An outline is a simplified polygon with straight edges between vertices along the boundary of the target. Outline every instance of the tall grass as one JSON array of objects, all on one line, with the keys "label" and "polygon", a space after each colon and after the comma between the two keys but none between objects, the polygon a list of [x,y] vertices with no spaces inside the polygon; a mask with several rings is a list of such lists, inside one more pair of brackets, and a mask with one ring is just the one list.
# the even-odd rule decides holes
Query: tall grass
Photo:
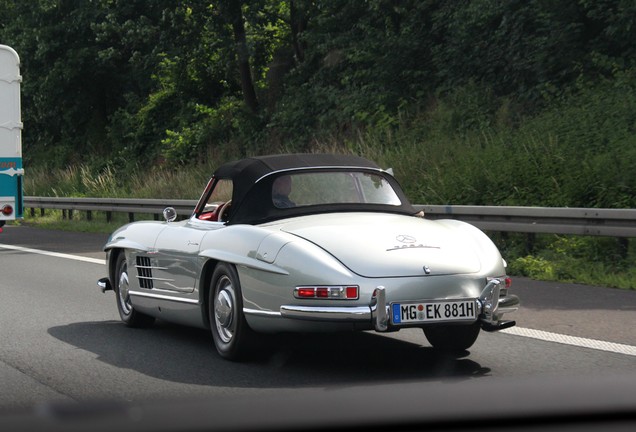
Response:
[{"label": "tall grass", "polygon": [[199,197],[203,185],[209,178],[212,172],[212,167],[201,166],[190,168],[171,169],[139,166],[132,170],[118,171],[110,166],[98,171],[91,169],[89,165],[81,165],[54,170],[38,168],[28,169],[25,179],[25,195],[38,196],[108,197],[163,198],[195,199]]}]

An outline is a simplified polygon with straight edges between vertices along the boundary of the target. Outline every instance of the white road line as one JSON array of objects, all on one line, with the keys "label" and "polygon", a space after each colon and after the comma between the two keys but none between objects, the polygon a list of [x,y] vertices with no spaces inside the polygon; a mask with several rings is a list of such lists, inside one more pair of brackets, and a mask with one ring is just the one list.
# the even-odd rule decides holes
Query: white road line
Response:
[{"label": "white road line", "polygon": [[622,344],[603,341],[548,332],[539,330],[517,327],[513,327],[501,331],[501,332],[513,335],[531,338],[540,340],[581,347],[627,355],[636,356],[636,346]]},{"label": "white road line", "polygon": [[8,249],[12,250],[43,255],[54,257],[69,259],[86,262],[105,265],[106,264],[105,260],[68,254],[46,251],[35,249],[28,248],[17,246],[12,245],[0,244],[0,248]]}]

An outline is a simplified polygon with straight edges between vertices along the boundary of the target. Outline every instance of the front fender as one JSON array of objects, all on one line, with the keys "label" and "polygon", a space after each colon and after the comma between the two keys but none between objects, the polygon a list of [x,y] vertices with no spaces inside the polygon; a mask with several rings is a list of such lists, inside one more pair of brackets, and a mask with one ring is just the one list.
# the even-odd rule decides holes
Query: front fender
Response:
[{"label": "front fender", "polygon": [[116,248],[129,249],[144,252],[150,251],[154,246],[157,238],[161,231],[167,227],[166,222],[150,221],[138,221],[122,226],[111,234],[103,249],[105,251],[111,250]]},{"label": "front fender", "polygon": [[118,238],[111,241],[107,242],[103,249],[103,250],[107,252],[113,249],[130,249],[142,252],[147,252],[150,248],[147,246],[145,246],[138,242],[125,238]]}]

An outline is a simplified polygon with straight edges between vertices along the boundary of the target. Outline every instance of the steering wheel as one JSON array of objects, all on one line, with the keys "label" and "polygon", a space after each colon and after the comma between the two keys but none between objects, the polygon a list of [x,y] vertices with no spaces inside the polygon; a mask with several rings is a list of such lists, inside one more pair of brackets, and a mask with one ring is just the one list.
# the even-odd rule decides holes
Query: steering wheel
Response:
[{"label": "steering wheel", "polygon": [[230,200],[225,203],[221,205],[221,207],[218,211],[218,216],[217,220],[221,222],[226,222],[227,220],[228,213],[231,206],[232,200]]}]

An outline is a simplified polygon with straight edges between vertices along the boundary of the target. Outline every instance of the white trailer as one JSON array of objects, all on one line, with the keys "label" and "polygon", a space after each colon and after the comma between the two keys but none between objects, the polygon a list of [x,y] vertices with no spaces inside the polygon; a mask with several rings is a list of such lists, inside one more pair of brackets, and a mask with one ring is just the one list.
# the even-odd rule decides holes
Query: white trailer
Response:
[{"label": "white trailer", "polygon": [[21,77],[20,72],[20,59],[15,50],[8,46],[0,44],[0,229],[7,221],[23,218],[23,173],[21,135],[22,130],[20,92]]}]

